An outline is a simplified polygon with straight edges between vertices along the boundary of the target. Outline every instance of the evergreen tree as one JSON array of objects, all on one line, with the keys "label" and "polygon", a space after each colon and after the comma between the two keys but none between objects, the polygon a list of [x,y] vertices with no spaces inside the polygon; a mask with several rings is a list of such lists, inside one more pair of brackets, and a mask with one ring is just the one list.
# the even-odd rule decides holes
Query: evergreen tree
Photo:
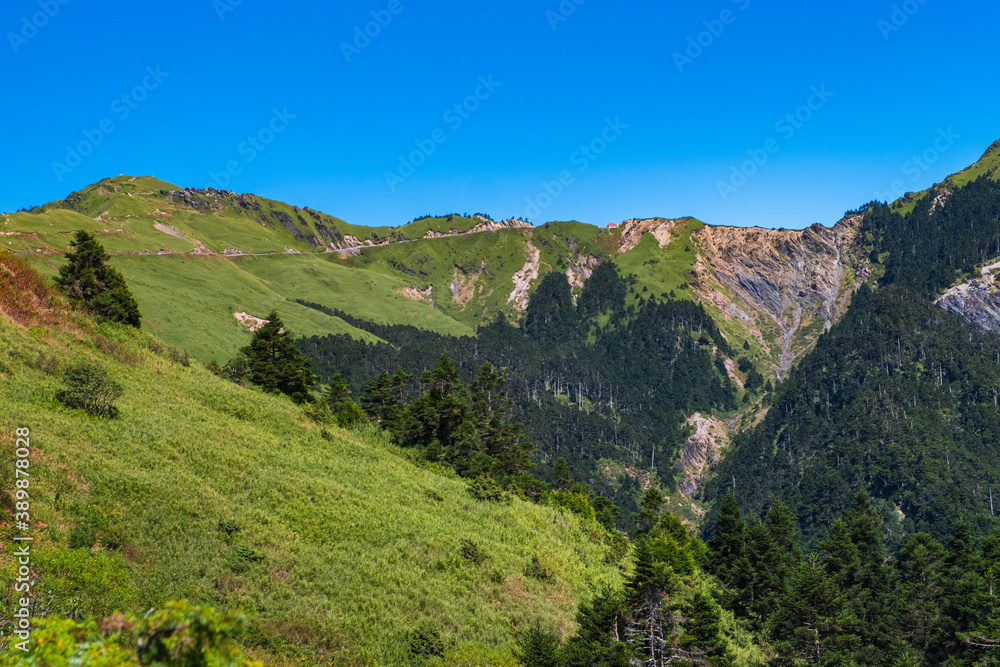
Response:
[{"label": "evergreen tree", "polygon": [[651,487],[644,492],[639,503],[639,513],[638,517],[642,526],[646,529],[652,528],[658,520],[660,511],[665,502],[662,491],[655,487]]},{"label": "evergreen tree", "polygon": [[841,592],[845,595],[857,624],[852,630],[861,639],[857,659],[863,663],[873,660],[878,656],[894,654],[900,649],[899,622],[901,600],[898,572],[887,565],[888,554],[883,544],[882,521],[872,504],[867,492],[861,490],[857,494],[851,507],[831,528],[829,538],[820,546],[827,555],[827,568]]},{"label": "evergreen tree", "polygon": [[768,634],[773,638],[776,657],[773,664],[783,667],[809,664],[824,665],[848,665],[852,650],[861,642],[848,631],[856,625],[856,620],[847,613],[844,596],[837,590],[837,586],[815,554],[810,554],[809,558],[800,565],[790,577],[787,590],[780,598],[776,610],[767,623]]},{"label": "evergreen tree", "polygon": [[554,467],[554,474],[556,481],[555,488],[563,490],[568,489],[572,484],[572,478],[568,464],[564,457],[558,457],[555,462]]},{"label": "evergreen tree", "polygon": [[365,417],[361,407],[350,398],[351,392],[350,388],[343,380],[340,374],[336,374],[323,392],[323,401],[339,426],[344,427],[360,422]]},{"label": "evergreen tree", "polygon": [[559,656],[559,642],[557,638],[552,632],[542,629],[539,625],[535,625],[518,636],[517,647],[514,652],[515,656],[522,667],[559,667],[560,663]]},{"label": "evergreen tree", "polygon": [[55,283],[66,293],[74,307],[84,308],[93,312],[101,319],[124,323],[137,328],[141,326],[141,316],[137,303],[121,273],[106,264],[110,256],[94,235],[79,229],[71,243],[74,251],[66,254],[68,262],[60,268]]},{"label": "evergreen tree", "polygon": [[531,457],[535,445],[525,441],[525,435],[521,425],[511,420],[512,400],[507,396],[505,380],[487,361],[471,385],[472,417],[479,441],[478,450],[483,452],[492,459],[490,472],[496,477],[501,479],[517,477],[525,474],[534,466]]},{"label": "evergreen tree", "polygon": [[716,519],[716,529],[708,544],[709,550],[709,570],[719,578],[725,587],[736,588],[738,578],[738,570],[745,555],[745,523],[742,517],[740,508],[733,494],[727,494],[723,500]]},{"label": "evergreen tree", "polygon": [[276,310],[267,315],[267,322],[255,332],[249,345],[241,349],[241,355],[246,359],[250,382],[261,387],[268,392],[289,395],[297,404],[312,401],[312,391],[318,379],[310,370],[310,362],[304,358],[294,345],[292,335],[285,330]]},{"label": "evergreen tree", "polygon": [[421,374],[420,382],[423,386],[423,394],[408,405],[400,421],[400,439],[403,445],[419,448],[425,457],[453,465],[460,474],[471,477],[486,474],[490,469],[488,457],[479,449],[473,421],[471,417],[468,391],[459,378],[458,371],[447,354],[442,354],[434,368]]},{"label": "evergreen tree", "polygon": [[942,592],[941,575],[945,550],[939,542],[926,533],[917,533],[909,539],[900,551],[896,564],[905,580],[903,609],[901,618],[902,630],[910,645],[921,651],[928,650],[933,631],[937,624],[940,614],[940,605]]},{"label": "evergreen tree", "polygon": [[367,383],[362,401],[362,405],[365,411],[374,421],[390,431],[394,430],[405,406],[405,393],[412,380],[413,376],[405,372],[399,368],[391,377],[384,369],[377,378]]},{"label": "evergreen tree", "polygon": [[577,632],[563,647],[561,652],[564,667],[629,667],[630,647],[625,643],[627,623],[625,617],[627,606],[625,591],[604,588],[591,601],[581,604],[577,614]]},{"label": "evergreen tree", "polygon": [[934,643],[939,655],[948,656],[959,664],[971,662],[980,647],[974,647],[966,641],[970,632],[975,632],[983,620],[990,616],[990,604],[989,587],[982,574],[982,562],[968,523],[964,521],[958,521],[955,526],[955,532],[948,544],[948,551],[942,563],[942,582],[941,614]]},{"label": "evergreen tree", "polygon": [[687,601],[684,607],[684,612],[687,619],[684,623],[683,630],[678,639],[680,648],[695,656],[703,656],[709,659],[712,666],[717,667],[734,664],[733,660],[727,653],[727,643],[721,633],[721,615],[719,607],[709,594],[700,592]]}]

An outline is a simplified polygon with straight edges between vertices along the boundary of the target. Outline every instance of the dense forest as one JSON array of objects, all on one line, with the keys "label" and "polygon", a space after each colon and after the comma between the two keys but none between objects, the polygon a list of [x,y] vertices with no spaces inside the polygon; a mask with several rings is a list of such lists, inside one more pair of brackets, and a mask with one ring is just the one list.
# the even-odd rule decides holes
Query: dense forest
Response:
[{"label": "dense forest", "polygon": [[[366,383],[384,371],[391,373],[398,368],[413,376],[433,367],[443,352],[448,354],[468,382],[486,361],[504,375],[513,404],[512,413],[539,450],[540,459],[536,474],[550,483],[555,481],[555,460],[565,459],[572,477],[626,508],[626,518],[634,510],[640,487],[633,474],[600,475],[599,460],[654,473],[664,488],[675,488],[677,471],[671,464],[687,435],[686,414],[730,410],[737,407],[737,391],[726,371],[722,354],[733,355],[726,341],[700,304],[667,298],[643,299],[627,306],[630,279],[620,276],[613,264],[598,266],[575,303],[565,274],[551,273],[542,280],[527,310],[522,327],[515,327],[502,318],[478,330],[476,338],[451,338],[407,326],[384,326],[358,320],[340,312],[330,311],[388,342],[373,346],[346,336],[306,337],[295,342],[325,383],[339,373],[355,394],[363,391]],[[403,390],[409,395],[418,388],[413,381]]]},{"label": "dense forest", "polygon": [[874,499],[894,549],[905,536],[921,530],[945,540],[959,519],[968,520],[976,534],[984,534],[993,524],[1000,502],[992,499],[1000,474],[998,395],[1000,391],[1000,340],[932,303],[941,291],[1000,253],[1000,184],[982,177],[951,194],[943,206],[925,198],[905,217],[876,202],[865,207],[861,238],[879,277],[877,289],[861,288],[845,316],[825,334],[768,401],[768,413],[759,427],[739,435],[704,495],[718,504],[731,491],[743,505],[758,513],[779,497],[799,515],[806,538],[815,540],[848,505],[856,489],[866,489]]}]

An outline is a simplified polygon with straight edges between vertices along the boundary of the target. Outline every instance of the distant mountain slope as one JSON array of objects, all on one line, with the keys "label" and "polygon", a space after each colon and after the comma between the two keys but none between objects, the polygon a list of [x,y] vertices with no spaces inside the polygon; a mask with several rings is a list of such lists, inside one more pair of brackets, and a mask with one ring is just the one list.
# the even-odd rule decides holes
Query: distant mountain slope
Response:
[{"label": "distant mountain slope", "polygon": [[[577,296],[596,266],[609,260],[637,279],[632,299],[650,295],[701,300],[734,346],[749,345],[749,358],[768,376],[784,371],[798,352],[812,345],[812,306],[796,307],[800,292],[805,300],[817,301],[806,278],[789,278],[797,266],[776,267],[781,250],[765,251],[764,247],[796,248],[794,263],[829,273],[855,273],[839,249],[850,235],[837,232],[836,269],[829,263],[830,248],[797,238],[818,233],[715,229],[691,218],[630,220],[607,230],[575,222],[552,222],[535,228],[516,219],[497,223],[482,215],[425,217],[399,227],[368,228],[351,225],[330,215],[252,195],[225,191],[184,189],[154,178],[122,176],[101,181],[29,212],[5,215],[2,234],[9,250],[27,255],[53,273],[71,235],[77,228],[97,233],[146,306],[148,330],[206,360],[227,358],[246,337],[233,315],[243,312],[260,317],[276,305],[289,312],[286,321],[301,334],[346,333],[368,341],[371,337],[339,320],[320,317],[287,300],[304,299],[382,324],[412,324],[449,335],[468,335],[500,314],[518,322],[541,280],[553,270],[566,274]],[[774,285],[775,293],[766,295],[730,284],[727,272],[758,285]],[[830,318],[831,301],[841,303],[851,285],[820,298]],[[769,302],[777,293],[785,308],[776,311]]]},{"label": "distant mountain slope", "polygon": [[905,217],[885,204],[870,204],[864,212],[859,232],[871,260],[874,293],[865,286],[842,318],[776,390],[761,424],[737,436],[712,482],[705,488],[705,497],[717,504],[730,490],[752,511],[763,511],[775,496],[784,499],[805,521],[805,533],[816,537],[861,487],[876,498],[895,537],[923,530],[945,538],[959,517],[968,520],[982,533],[998,523],[991,493],[1000,480],[1000,364],[1000,339],[994,334],[989,307],[991,277],[983,279],[1000,247],[1000,183],[984,173],[939,202],[924,197]]}]

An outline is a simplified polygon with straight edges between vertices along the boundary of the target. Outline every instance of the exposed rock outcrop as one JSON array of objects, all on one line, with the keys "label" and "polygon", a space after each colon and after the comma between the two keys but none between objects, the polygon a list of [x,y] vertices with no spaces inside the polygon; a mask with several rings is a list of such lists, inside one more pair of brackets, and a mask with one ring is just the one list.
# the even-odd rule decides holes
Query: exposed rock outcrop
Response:
[{"label": "exposed rock outcrop", "polygon": [[1000,261],[987,266],[982,269],[980,278],[967,281],[953,287],[937,300],[937,304],[948,311],[961,316],[978,326],[981,330],[1000,334],[1000,294],[996,280],[996,274],[1000,269]]},{"label": "exposed rock outcrop", "polygon": [[701,413],[694,413],[687,421],[687,425],[695,427],[695,433],[690,436],[681,450],[679,463],[685,475],[679,486],[680,491],[691,498],[701,483],[707,476],[711,467],[721,459],[721,453],[728,444],[727,425],[715,418],[704,417]]},{"label": "exposed rock outcrop", "polygon": [[[777,376],[782,378],[796,358],[812,345],[816,336],[830,327],[846,309],[854,290],[867,275],[867,265],[855,258],[854,245],[861,218],[855,216],[843,219],[830,229],[817,224],[801,231],[724,227],[706,227],[692,234],[699,244],[699,258],[695,265],[696,281],[693,286],[700,299],[717,307],[752,330],[763,343],[769,337],[777,343],[779,350],[773,351]],[[779,329],[776,339],[765,335],[764,328]],[[805,326],[819,321],[823,326]]]},{"label": "exposed rock outcrop", "polygon": [[673,219],[653,218],[651,219],[630,219],[617,226],[621,233],[618,250],[619,254],[629,251],[636,247],[646,233],[651,233],[662,247],[670,243],[674,231],[685,219]]},{"label": "exposed rock outcrop", "polygon": [[514,288],[508,299],[508,304],[512,302],[515,309],[522,312],[527,309],[530,298],[530,283],[538,278],[539,272],[541,255],[540,250],[529,241],[527,245],[528,253],[528,259],[524,266],[513,275]]}]

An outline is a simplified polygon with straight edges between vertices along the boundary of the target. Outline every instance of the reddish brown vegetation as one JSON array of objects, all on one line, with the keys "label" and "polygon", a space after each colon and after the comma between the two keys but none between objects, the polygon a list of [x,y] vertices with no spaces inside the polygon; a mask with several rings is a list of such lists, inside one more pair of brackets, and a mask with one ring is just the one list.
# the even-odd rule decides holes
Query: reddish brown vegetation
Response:
[{"label": "reddish brown vegetation", "polygon": [[64,304],[61,298],[41,275],[22,260],[6,251],[0,251],[0,311],[9,318],[20,325],[29,326],[52,324],[61,319]]}]

